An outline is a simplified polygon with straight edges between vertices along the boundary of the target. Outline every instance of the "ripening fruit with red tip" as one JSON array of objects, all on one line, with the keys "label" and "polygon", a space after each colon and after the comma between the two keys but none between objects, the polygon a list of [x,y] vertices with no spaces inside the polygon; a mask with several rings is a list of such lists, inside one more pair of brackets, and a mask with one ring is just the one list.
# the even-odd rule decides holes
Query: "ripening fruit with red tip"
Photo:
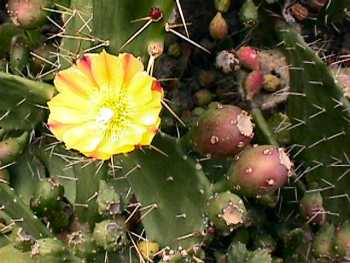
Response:
[{"label": "ripening fruit with red tip", "polygon": [[258,55],[257,50],[249,46],[244,46],[240,48],[239,48],[236,53],[241,65],[242,65],[246,68],[252,70],[259,70],[260,68],[259,56]]},{"label": "ripening fruit with red tip", "polygon": [[247,197],[258,197],[262,195],[271,193],[284,185],[288,182],[288,178],[292,173],[292,163],[288,156],[283,149],[272,145],[262,145],[248,148],[240,153],[236,158],[236,160],[231,166],[228,173],[229,179],[229,183],[231,190],[238,192]]},{"label": "ripening fruit with red tip", "polygon": [[251,100],[259,93],[262,88],[264,84],[264,77],[261,71],[260,70],[256,70],[251,72],[250,72],[247,76],[244,83],[244,86],[246,94],[246,98],[247,100]]},{"label": "ripening fruit with red tip", "polygon": [[218,158],[231,156],[242,150],[245,146],[249,144],[254,135],[253,130],[254,125],[252,122],[251,117],[247,112],[236,106],[230,105],[218,105],[218,107],[210,109],[203,113],[196,124],[192,128],[191,133],[190,131],[192,145],[194,150],[202,154],[209,154],[214,157]]},{"label": "ripening fruit with red tip", "polygon": [[217,12],[217,13],[210,23],[209,28],[210,35],[211,35],[213,39],[220,40],[224,39],[227,36],[229,28],[227,23],[223,16],[222,16],[221,12]]}]

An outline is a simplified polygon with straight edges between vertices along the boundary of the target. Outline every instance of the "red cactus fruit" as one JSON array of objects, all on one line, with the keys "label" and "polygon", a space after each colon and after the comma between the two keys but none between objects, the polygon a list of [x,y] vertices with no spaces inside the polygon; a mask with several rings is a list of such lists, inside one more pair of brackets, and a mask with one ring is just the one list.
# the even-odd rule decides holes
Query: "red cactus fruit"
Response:
[{"label": "red cactus fruit", "polygon": [[41,25],[45,20],[47,13],[43,8],[48,7],[48,0],[9,0],[7,6],[7,10],[14,24],[26,28],[34,28]]},{"label": "red cactus fruit", "polygon": [[240,48],[239,48],[237,52],[237,55],[239,60],[242,65],[248,69],[253,70],[259,70],[260,68],[259,58],[256,49],[253,48],[248,46],[244,46]]},{"label": "red cactus fruit", "polygon": [[290,175],[292,174],[292,168],[293,164],[283,149],[270,145],[265,145],[261,146],[257,146],[249,148],[240,153],[236,158],[236,162],[233,163],[228,172],[230,186],[232,190],[236,191],[248,197],[258,197],[262,195],[271,193],[286,184]]},{"label": "red cactus fruit", "polygon": [[200,118],[197,123],[192,129],[191,133],[191,137],[193,148],[200,153],[205,154],[209,154],[214,157],[225,157],[233,155],[242,150],[244,146],[250,143],[254,135],[253,130],[254,124],[252,123],[250,115],[245,111],[238,107],[231,105],[218,105],[218,107],[207,110]]},{"label": "red cactus fruit", "polygon": [[264,77],[261,71],[260,70],[256,70],[251,72],[250,72],[245,80],[244,85],[244,86],[246,93],[246,98],[247,100],[251,100],[259,93],[262,88],[264,84]]},{"label": "red cactus fruit", "polygon": [[326,221],[326,214],[325,210],[323,206],[323,200],[321,194],[318,192],[309,192],[311,193],[306,193],[301,200],[300,203],[301,214],[303,215],[305,219],[314,224],[323,225]]}]

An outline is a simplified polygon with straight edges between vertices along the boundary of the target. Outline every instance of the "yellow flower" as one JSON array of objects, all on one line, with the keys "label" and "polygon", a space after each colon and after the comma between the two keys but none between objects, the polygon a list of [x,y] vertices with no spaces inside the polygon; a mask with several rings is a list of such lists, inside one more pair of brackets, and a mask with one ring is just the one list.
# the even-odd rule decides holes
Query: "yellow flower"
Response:
[{"label": "yellow flower", "polygon": [[58,73],[55,78],[54,83],[58,93],[48,104],[50,112],[48,123],[49,128],[58,139],[64,142],[67,148],[78,150],[86,156],[98,159],[108,159],[115,154],[130,152],[137,146],[150,145],[158,129],[160,122],[159,114],[161,110],[161,102],[163,95],[163,91],[158,81],[146,73],[142,63],[132,55],[127,53],[121,54],[117,57],[103,52],[99,54],[86,54],[73,66]]}]

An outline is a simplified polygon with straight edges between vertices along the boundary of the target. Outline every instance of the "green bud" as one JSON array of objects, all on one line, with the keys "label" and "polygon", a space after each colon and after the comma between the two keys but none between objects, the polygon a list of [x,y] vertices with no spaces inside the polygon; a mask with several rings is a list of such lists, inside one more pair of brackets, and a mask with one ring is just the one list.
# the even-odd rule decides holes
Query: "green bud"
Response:
[{"label": "green bud", "polygon": [[194,99],[194,103],[198,106],[204,106],[210,103],[213,97],[212,93],[208,90],[206,89],[202,89],[198,91],[193,95]]},{"label": "green bud", "polygon": [[24,231],[24,229],[22,228],[15,227],[12,232],[10,236],[10,240],[11,240],[14,247],[19,250],[23,252],[26,252],[31,250],[31,248],[35,241],[33,237]]},{"label": "green bud", "polygon": [[333,225],[329,224],[325,224],[316,234],[313,241],[312,250],[315,257],[320,258],[331,258],[334,256],[335,252],[333,246],[334,246],[335,228]]},{"label": "green bud", "polygon": [[38,216],[43,216],[47,210],[54,210],[59,207],[60,201],[64,194],[64,188],[58,181],[56,177],[46,178],[41,180],[38,184],[34,196],[31,200],[30,205],[31,207]]},{"label": "green bud", "polygon": [[245,26],[247,27],[251,27],[256,25],[258,20],[258,8],[255,4],[253,0],[245,0],[245,1],[242,6],[239,13],[240,22]]},{"label": "green bud", "polygon": [[101,222],[96,224],[93,233],[93,238],[98,246],[103,248],[108,251],[116,251],[125,246],[127,243],[126,228],[124,219],[119,218],[115,220],[105,220]]},{"label": "green bud", "polygon": [[326,220],[326,214],[325,210],[323,206],[323,199],[320,192],[312,192],[308,193],[305,193],[303,197],[300,202],[300,207],[301,213],[304,218],[312,223],[320,225],[324,224]]},{"label": "green bud", "polygon": [[230,7],[231,3],[231,0],[215,0],[215,7],[217,11],[222,12],[223,12],[223,13],[228,11]]},{"label": "green bud", "polygon": [[21,73],[25,67],[28,61],[29,53],[27,46],[23,37],[21,36],[16,36],[12,38],[10,52],[10,66],[13,73],[16,74]]},{"label": "green bud", "polygon": [[345,221],[338,229],[337,227],[336,231],[335,248],[337,255],[341,256],[342,257],[350,257],[350,221]]},{"label": "green bud", "polygon": [[92,254],[96,253],[92,239],[91,235],[87,233],[85,233],[81,231],[76,231],[78,232],[74,232],[69,235],[68,236],[68,246],[73,255],[84,258]]},{"label": "green bud", "polygon": [[115,190],[112,186],[108,185],[105,181],[101,180],[100,183],[99,193],[97,198],[98,210],[101,215],[112,215],[121,214],[122,210],[122,205],[120,196]]},{"label": "green bud", "polygon": [[21,154],[25,146],[27,145],[29,136],[28,137],[28,132],[24,132],[20,135],[21,136],[8,138],[2,141],[0,141],[0,166],[3,165],[10,163],[16,160],[17,156]]}]

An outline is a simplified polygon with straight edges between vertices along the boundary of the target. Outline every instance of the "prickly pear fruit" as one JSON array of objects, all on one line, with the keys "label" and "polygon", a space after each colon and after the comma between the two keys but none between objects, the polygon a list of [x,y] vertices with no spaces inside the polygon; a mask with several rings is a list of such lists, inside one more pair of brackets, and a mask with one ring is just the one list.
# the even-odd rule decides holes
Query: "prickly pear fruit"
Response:
[{"label": "prickly pear fruit", "polygon": [[345,257],[349,257],[350,255],[350,221],[345,221],[341,226],[336,228],[335,235],[336,233],[335,244],[335,248],[337,255],[344,258]]},{"label": "prickly pear fruit", "polygon": [[231,0],[215,0],[215,2],[214,2],[216,10],[220,12],[227,12],[229,9],[231,4]]},{"label": "prickly pear fruit", "polygon": [[241,226],[245,223],[247,215],[247,211],[244,204],[242,199],[238,196],[228,191],[222,193],[216,194],[208,200],[207,206],[208,208],[208,216],[210,220],[216,228],[220,231],[224,233],[228,233]]},{"label": "prickly pear fruit", "polygon": [[34,28],[42,25],[46,18],[47,13],[44,9],[48,6],[49,1],[45,0],[9,0],[7,5],[7,9],[10,17],[14,24],[21,27],[26,28]]},{"label": "prickly pear fruit", "polygon": [[236,53],[241,65],[242,65],[246,68],[252,70],[259,70],[260,68],[260,64],[258,55],[257,50],[249,46],[244,46],[240,48],[239,48]]},{"label": "prickly pear fruit", "polygon": [[326,214],[325,210],[323,206],[323,199],[320,193],[321,192],[309,192],[304,195],[300,202],[300,207],[301,213],[307,221],[312,223],[315,224],[322,225],[325,223],[326,219]]},{"label": "prickly pear fruit", "polygon": [[255,4],[253,0],[245,0],[240,10],[239,15],[240,21],[243,25],[247,27],[251,27],[256,25],[258,20],[258,8]]},{"label": "prickly pear fruit", "polygon": [[72,253],[73,255],[84,258],[92,254],[96,253],[92,239],[91,235],[87,233],[85,233],[81,231],[77,231],[72,233],[68,235],[68,247]]},{"label": "prickly pear fruit", "polygon": [[101,222],[96,224],[93,233],[93,238],[98,246],[103,248],[108,251],[116,251],[123,247],[127,244],[126,229],[125,223],[123,219],[118,218],[115,220],[105,220]]},{"label": "prickly pear fruit", "polygon": [[240,153],[236,158],[236,160],[231,166],[228,172],[230,188],[234,191],[236,191],[248,197],[258,197],[262,195],[271,193],[286,184],[290,175],[292,174],[292,163],[283,148],[277,148],[276,146],[268,145],[262,145],[249,148]]},{"label": "prickly pear fruit", "polygon": [[216,57],[216,61],[215,63],[216,67],[220,69],[224,73],[226,74],[231,73],[239,69],[239,61],[234,52],[230,50],[224,50],[220,52],[219,52]]},{"label": "prickly pear fruit", "polygon": [[55,256],[63,256],[66,252],[65,246],[64,246],[63,242],[57,239],[51,238],[44,238],[46,239],[41,239],[37,240],[33,246],[31,251],[31,255],[34,259],[36,257]]},{"label": "prickly pear fruit", "polygon": [[333,225],[329,224],[325,224],[316,234],[313,241],[312,250],[315,257],[320,258],[331,258],[335,255],[334,246],[335,228]]},{"label": "prickly pear fruit", "polygon": [[23,252],[26,252],[31,250],[31,248],[35,241],[33,237],[24,231],[24,229],[19,227],[15,227],[12,231],[11,235],[10,236],[10,240],[11,240],[14,247],[19,250]]},{"label": "prickly pear fruit", "polygon": [[209,154],[215,157],[226,157],[234,154],[242,150],[244,146],[250,143],[254,135],[253,130],[254,125],[253,124],[250,116],[247,112],[236,106],[228,105],[220,105],[215,109],[209,109],[203,114],[202,114],[197,123],[193,127],[191,131],[191,137],[193,148],[201,154]]},{"label": "prickly pear fruit", "polygon": [[217,13],[210,23],[209,28],[210,35],[211,35],[213,39],[220,40],[224,39],[227,36],[228,32],[228,25],[225,19],[222,15],[221,12],[217,12]]},{"label": "prickly pear fruit", "polygon": [[147,240],[143,240],[143,241],[138,242],[137,246],[142,256],[147,260],[151,261],[154,257],[156,253],[160,250],[159,244],[158,243]]},{"label": "prickly pear fruit", "polygon": [[246,93],[246,99],[248,100],[252,100],[260,91],[263,86],[264,81],[264,77],[261,71],[260,70],[256,70],[249,73],[245,80],[244,86]]},{"label": "prickly pear fruit", "polygon": [[6,139],[2,141],[0,141],[0,165],[5,165],[15,160],[17,156],[21,154],[24,148],[27,144],[29,136],[28,137],[28,132],[23,132],[20,136]]},{"label": "prickly pear fruit", "polygon": [[121,213],[122,211],[122,204],[120,196],[114,189],[113,187],[108,185],[105,181],[101,180],[100,183],[99,193],[97,198],[98,210],[101,215],[116,215]]},{"label": "prickly pear fruit", "polygon": [[267,233],[258,231],[260,232],[255,233],[254,237],[253,238],[253,247],[256,249],[263,249],[271,253],[275,250],[277,246],[277,242],[274,240],[272,236]]},{"label": "prickly pear fruit", "polygon": [[35,192],[33,197],[30,202],[30,205],[34,212],[39,216],[43,216],[46,211],[50,210],[54,211],[59,206],[59,202],[64,194],[64,188],[54,176],[49,178],[44,178],[38,183],[37,188]]}]

